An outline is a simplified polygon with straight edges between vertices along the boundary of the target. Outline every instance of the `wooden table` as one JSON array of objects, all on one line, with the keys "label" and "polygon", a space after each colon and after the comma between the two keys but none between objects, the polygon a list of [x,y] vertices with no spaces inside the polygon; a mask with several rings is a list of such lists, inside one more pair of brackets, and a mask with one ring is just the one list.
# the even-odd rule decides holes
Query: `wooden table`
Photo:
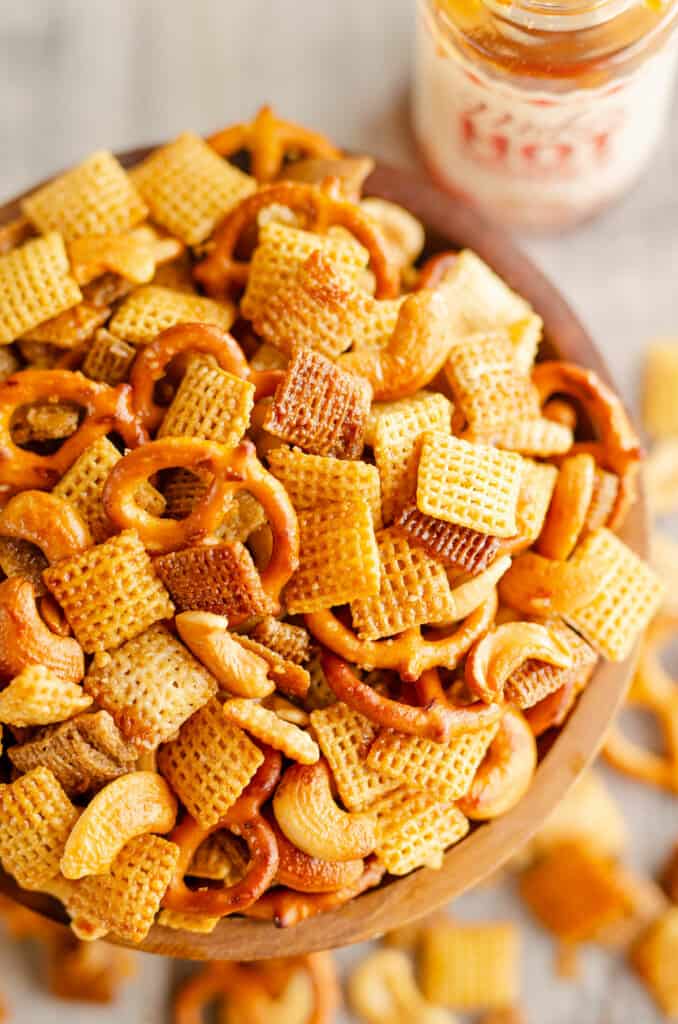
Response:
[{"label": "wooden table", "polygon": [[[190,128],[206,131],[253,112],[261,102],[273,101],[282,113],[328,132],[354,149],[366,149],[396,163],[415,164],[407,113],[414,0],[344,0],[340,3],[305,0],[164,0],[106,3],[89,0],[23,0],[0,11],[0,199],[101,146],[121,149]],[[671,131],[645,179],[623,203],[572,236],[527,241],[527,248],[559,285],[586,322],[613,367],[625,398],[634,403],[643,345],[654,334],[678,332],[678,189],[678,110]],[[552,945],[530,925],[526,928],[524,966],[531,1024],[654,1024],[658,1019],[642,991],[614,959],[597,950],[585,956],[579,986],[558,982],[551,972]],[[141,975],[115,1010],[61,1008],[36,997],[24,958],[0,946],[0,985],[13,1003],[16,1021],[26,1024],[158,1024],[165,1019],[165,964],[140,956]],[[632,863],[654,870],[678,834],[677,802],[617,778],[610,778],[633,823]],[[522,917],[508,885],[474,892],[454,907],[460,917]],[[361,946],[340,954],[346,967],[364,953]]]}]

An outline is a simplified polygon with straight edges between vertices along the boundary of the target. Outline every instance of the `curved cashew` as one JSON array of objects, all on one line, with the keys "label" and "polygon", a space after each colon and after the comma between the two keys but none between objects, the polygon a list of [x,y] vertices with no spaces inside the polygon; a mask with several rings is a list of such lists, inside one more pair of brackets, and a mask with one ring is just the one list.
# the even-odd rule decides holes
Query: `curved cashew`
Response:
[{"label": "curved cashew", "polygon": [[188,611],[176,616],[175,621],[180,637],[196,657],[215,677],[228,693],[244,697],[255,698],[265,697],[273,693],[276,684],[268,677],[269,664],[262,658],[240,645],[227,630],[228,620],[223,616],[201,611]]},{"label": "curved cashew", "polygon": [[470,693],[489,704],[501,699],[504,686],[510,675],[527,660],[533,658],[563,668],[570,668],[574,663],[574,656],[568,644],[553,630],[541,624],[529,622],[509,622],[499,626],[476,643],[469,653],[465,668],[465,679]]},{"label": "curved cashew", "polygon": [[28,665],[41,665],[68,682],[79,682],[84,676],[84,655],[80,644],[72,637],[58,635],[50,630],[41,617],[37,606],[33,583],[21,577],[11,577],[0,584],[0,678],[7,680],[17,675]]},{"label": "curved cashew", "polygon": [[55,494],[36,490],[26,490],[12,497],[0,513],[0,536],[8,536],[29,542],[41,549],[50,563],[75,555],[92,546],[94,542],[87,525],[71,503]]},{"label": "curved cashew", "polygon": [[342,355],[337,362],[340,368],[366,378],[372,384],[375,400],[392,400],[409,396],[433,380],[448,358],[454,339],[451,328],[453,320],[448,300],[443,291],[426,289],[410,295],[403,304],[393,335],[385,347],[362,349]]},{"label": "curved cashew", "polygon": [[529,787],[537,765],[537,751],[535,738],[524,716],[515,708],[509,708],[504,714],[497,733],[478,769],[468,792],[458,803],[459,809],[471,820],[488,820],[504,814],[517,804]]},{"label": "curved cashew", "polygon": [[376,817],[368,813],[348,813],[340,809],[334,801],[330,786],[330,772],[326,762],[321,760],[313,765],[294,765],[286,770],[273,799],[273,808],[277,822],[287,839],[309,856],[332,861],[347,861],[365,857],[375,849]]},{"label": "curved cashew", "polygon": [[273,828],[278,846],[279,860],[275,883],[300,892],[313,893],[334,892],[354,885],[363,874],[364,864],[361,858],[341,862],[324,860],[309,856],[288,840],[277,824],[273,822]]},{"label": "curved cashew", "polygon": [[352,1011],[366,1024],[444,1024],[455,1024],[455,1018],[446,1010],[428,1002],[417,985],[411,959],[400,949],[381,949],[364,959],[348,978],[348,997]]},{"label": "curved cashew", "polygon": [[177,811],[177,801],[162,776],[154,772],[138,771],[119,777],[108,784],[95,796],[82,813],[68,837],[61,861],[61,872],[67,879],[77,879],[90,875],[105,874],[122,848],[133,838],[146,833],[167,833],[174,827]]}]

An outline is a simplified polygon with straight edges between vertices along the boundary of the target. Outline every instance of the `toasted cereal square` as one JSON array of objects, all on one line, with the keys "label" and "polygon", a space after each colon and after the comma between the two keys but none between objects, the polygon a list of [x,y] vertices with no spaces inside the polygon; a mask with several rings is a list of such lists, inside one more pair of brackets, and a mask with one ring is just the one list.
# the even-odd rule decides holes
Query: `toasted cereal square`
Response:
[{"label": "toasted cereal square", "polygon": [[174,607],[165,589],[153,569],[152,563],[137,534],[130,529],[71,558],[62,559],[44,572],[45,584],[62,607],[77,639],[87,653],[109,650],[138,635],[155,622],[172,616]]},{"label": "toasted cereal square", "polygon": [[521,546],[528,547],[536,541],[540,534],[544,524],[558,475],[558,469],[553,465],[538,463],[530,459],[524,459],[523,468],[516,510],[517,535],[521,540]]},{"label": "toasted cereal square", "polygon": [[252,636],[233,634],[233,639],[242,647],[264,660],[268,666],[268,677],[274,681],[276,687],[292,696],[303,698],[307,694],[310,684],[309,672],[299,664],[286,658]]},{"label": "toasted cereal square", "polygon": [[369,720],[343,702],[337,701],[329,706],[311,711],[311,728],[328,763],[341,800],[349,811],[363,811],[380,798],[398,787],[398,782],[371,768],[365,761],[377,734],[377,729]]},{"label": "toasted cereal square", "polygon": [[585,531],[592,532],[607,525],[610,516],[616,503],[619,492],[620,483],[619,476],[615,473],[609,472],[596,467],[593,492],[586,518]]},{"label": "toasted cereal square", "polygon": [[650,345],[647,352],[643,392],[643,413],[644,425],[649,434],[656,438],[663,438],[678,434],[678,410],[676,399],[678,392],[678,338],[655,339]]},{"label": "toasted cereal square", "polygon": [[141,749],[152,750],[173,737],[185,720],[206,703],[218,688],[214,678],[163,625],[154,625],[113,652],[100,653],[95,656],[85,679],[85,690],[111,715],[124,738]]},{"label": "toasted cereal square", "polygon": [[350,459],[359,458],[363,448],[363,435],[371,400],[371,387],[367,382],[341,370],[319,353],[303,348],[295,351],[283,378],[277,388],[264,422],[265,429],[276,436],[314,454]]},{"label": "toasted cereal square", "polygon": [[406,535],[408,542],[412,545],[421,547],[428,555],[448,568],[473,575],[485,570],[498,554],[501,544],[500,538],[472,530],[467,527],[446,522],[421,513],[413,500],[401,510],[395,520],[394,525]]},{"label": "toasted cereal square", "polygon": [[268,613],[271,609],[271,601],[263,589],[261,579],[247,550],[240,542],[225,542],[220,544],[194,546],[157,557],[154,562],[154,569],[167,588],[179,611],[199,610],[227,616],[231,627],[251,617]]},{"label": "toasted cereal square", "polygon": [[250,634],[251,638],[265,646],[285,659],[300,665],[306,663],[311,657],[311,638],[307,630],[300,626],[268,616],[260,620]]},{"label": "toasted cereal square", "polygon": [[49,769],[69,796],[88,792],[133,769],[139,753],[134,746],[125,742],[108,712],[102,710],[80,714],[57,726],[40,730],[26,742],[12,747],[9,752],[10,759],[19,772],[27,772],[40,766]]},{"label": "toasted cereal square", "polygon": [[371,506],[375,528],[381,524],[381,501],[379,475],[376,467],[357,460],[344,460],[331,457],[304,453],[300,449],[281,446],[268,453],[269,469],[283,484],[295,508],[300,510],[326,503],[348,500],[362,496]]},{"label": "toasted cereal square", "polygon": [[158,756],[158,767],[195,820],[204,828],[211,828],[219,822],[235,802],[254,775],[264,759],[262,752],[243,730],[229,721],[219,701],[211,701],[194,714],[181,728],[178,738],[162,748]]},{"label": "toasted cereal square", "polygon": [[367,761],[368,766],[410,789],[427,791],[435,794],[437,798],[446,802],[455,801],[467,793],[479,765],[498,731],[499,721],[481,729],[454,737],[448,743],[440,743],[424,738],[388,730],[380,733],[372,746]]},{"label": "toasted cereal square", "polygon": [[530,708],[566,684],[572,679],[579,679],[587,666],[592,670],[597,661],[597,655],[590,645],[574,631],[558,620],[549,621],[549,627],[567,644],[574,658],[572,667],[563,669],[535,659],[528,659],[510,675],[504,689],[504,697],[521,709]]},{"label": "toasted cereal square", "polygon": [[199,934],[212,934],[221,918],[197,913],[183,912],[167,909],[161,909],[157,919],[157,925],[174,930],[181,930]]},{"label": "toasted cereal square", "polygon": [[235,447],[241,440],[248,426],[254,402],[254,385],[237,376],[222,370],[210,359],[194,357],[190,361],[176,394],[164,418],[156,436],[192,436],[220,442],[229,447]]},{"label": "toasted cereal square", "polygon": [[516,510],[522,475],[523,460],[518,454],[498,450],[489,446],[475,444],[437,432],[427,432],[423,439],[417,479],[417,507],[423,512],[436,518],[500,537],[510,537],[516,533]]},{"label": "toasted cereal square", "polygon": [[69,834],[78,816],[78,811],[71,803],[53,774],[45,767],[38,767],[9,785],[0,785],[0,861],[5,871],[13,876],[22,888],[36,890],[59,874],[61,857]]},{"label": "toasted cereal square", "polygon": [[172,142],[156,150],[134,169],[131,176],[135,185],[149,208],[152,219],[188,245],[197,245],[205,241],[212,233],[218,222],[241,200],[256,190],[255,180],[224,160],[199,136],[186,132],[180,135]]},{"label": "toasted cereal square", "polygon": [[566,842],[555,847],[521,876],[520,891],[522,899],[544,927],[565,941],[580,942],[590,940],[604,927],[622,919],[631,911],[629,896],[619,878],[613,862],[591,851],[587,845],[575,842]]},{"label": "toasted cereal square", "polygon": [[170,518],[179,520],[188,517],[207,491],[211,477],[208,473],[201,472],[197,473],[184,468],[175,468],[167,471],[163,476],[161,487],[166,504],[165,515]]},{"label": "toasted cereal square", "polygon": [[450,299],[450,305],[455,313],[455,329],[460,342],[464,342],[469,334],[490,331],[511,326],[534,315],[530,305],[518,295],[471,250],[463,250],[446,275],[442,285]]},{"label": "toasted cereal square", "polygon": [[309,688],[302,706],[308,711],[323,709],[328,707],[337,702],[336,696],[330,687],[322,667],[320,655],[316,652],[312,657],[308,667],[310,682]]},{"label": "toasted cereal square", "polygon": [[665,587],[658,575],[619,538],[605,527],[589,536],[595,543],[596,554],[589,559],[593,574],[600,559],[610,554],[614,563],[613,573],[604,586],[589,603],[570,612],[566,617],[567,622],[587,640],[595,650],[611,661],[622,661],[629,655],[634,644],[661,605]]},{"label": "toasted cereal square", "polygon": [[104,382],[114,387],[126,380],[137,353],[134,347],[102,327],[97,330],[93,340],[87,351],[81,369],[84,374],[92,380]]},{"label": "toasted cereal square", "polygon": [[462,1011],[488,1010],[506,1008],[515,1004],[518,998],[520,982],[519,975],[520,935],[516,926],[510,923],[471,924],[451,922],[439,922],[424,930],[421,949],[420,974],[422,989],[426,998],[431,1002]]},{"label": "toasted cereal square", "polygon": [[455,608],[448,578],[443,565],[429,556],[423,548],[414,546],[398,529],[392,527],[378,532],[376,536],[380,561],[380,584],[378,593],[365,598],[352,598],[351,613],[354,627],[361,639],[376,639],[394,635],[413,626],[448,622],[453,618]]},{"label": "toasted cereal square", "polygon": [[83,299],[80,289],[70,274],[68,260],[63,240],[55,231],[45,236],[27,242],[22,246],[0,257],[0,344],[8,344],[39,325],[78,304]]},{"label": "toasted cereal square", "polygon": [[678,959],[678,907],[673,906],[657,918],[642,937],[632,952],[632,961],[633,965],[661,1009],[667,1016],[672,1018],[678,1015],[678,976],[676,972],[676,963]]},{"label": "toasted cereal square", "polygon": [[346,603],[359,597],[367,597],[378,593],[380,570],[379,552],[373,526],[371,509],[362,497],[355,500],[328,504],[301,511],[298,517],[300,536],[300,557],[299,566],[286,587],[285,596],[288,611],[292,614],[315,611]]},{"label": "toasted cereal square", "polygon": [[43,342],[64,349],[73,349],[87,342],[108,318],[111,311],[107,306],[97,306],[84,301],[55,317],[45,321],[29,331],[23,336],[23,340]]},{"label": "toasted cereal square", "polygon": [[22,201],[22,211],[40,232],[58,231],[66,242],[87,235],[120,234],[127,231],[146,217],[148,210],[129,177],[114,156],[109,151],[97,151],[76,167],[41,188]]},{"label": "toasted cereal square", "polygon": [[233,500],[226,510],[223,518],[216,532],[218,537],[225,541],[239,541],[244,543],[254,531],[265,525],[267,521],[263,506],[251,493],[245,490],[240,490],[234,496]]},{"label": "toasted cereal square", "polygon": [[117,856],[108,874],[88,876],[75,883],[67,901],[67,908],[75,926],[80,916],[104,928],[116,938],[130,943],[140,943],[148,934],[176,868],[180,850],[176,844],[154,835],[144,834],[129,841]]},{"label": "toasted cereal square", "polygon": [[43,405],[33,405],[17,410],[12,418],[11,427],[11,436],[15,444],[21,445],[52,440],[58,440],[71,436],[79,426],[79,412],[77,407],[68,403],[50,403]]},{"label": "toasted cereal square", "polygon": [[445,850],[463,838],[469,831],[469,822],[454,803],[442,803],[434,796],[422,793],[414,794],[406,789],[399,788],[378,802],[372,809],[377,814],[377,844],[375,850],[376,858],[390,874],[399,876],[407,874],[419,867],[441,868]]},{"label": "toasted cereal square", "polygon": [[514,360],[517,370],[524,374],[530,374],[534,364],[542,338],[543,328],[543,322],[540,317],[532,313],[524,319],[512,322],[507,328],[507,332],[513,346]]},{"label": "toasted cereal square", "polygon": [[381,481],[383,522],[387,524],[391,522],[399,510],[415,495],[420,449],[419,439],[425,431],[435,430],[443,433],[451,431],[452,405],[443,394],[422,391],[411,397],[390,403],[375,403],[372,407],[371,417],[376,417],[370,434],[375,460]]},{"label": "toasted cereal square", "polygon": [[110,321],[109,328],[113,334],[131,344],[145,344],[155,339],[162,331],[177,324],[198,322],[215,326],[227,331],[235,320],[235,310],[230,302],[221,302],[155,285],[148,285],[137,289],[122,303]]},{"label": "toasted cereal square", "polygon": [[470,429],[490,430],[496,426],[537,419],[540,415],[539,395],[530,378],[516,370],[513,347],[506,333],[495,332],[471,335],[460,345],[454,347],[445,368],[445,372],[454,396],[455,409],[462,413]]},{"label": "toasted cereal square", "polygon": [[369,253],[349,234],[331,229],[325,234],[317,234],[271,220],[259,228],[259,243],[255,251],[250,270],[247,287],[241,305],[242,315],[251,320],[263,314],[269,301],[278,290],[292,283],[299,269],[315,251],[319,251],[330,260],[344,287],[357,284],[360,275],[369,262]]},{"label": "toasted cereal square", "polygon": [[[112,525],[105,513],[102,500],[103,491],[110,471],[121,457],[116,447],[105,436],[98,439],[82,453],[54,488],[53,493],[71,503],[85,520],[95,541],[100,542],[106,540],[112,532]],[[163,497],[149,482],[143,482],[137,494],[137,501],[142,507],[156,515],[162,515],[166,506]]]},{"label": "toasted cereal square", "polygon": [[520,420],[485,430],[479,429],[467,432],[467,437],[477,443],[492,444],[499,448],[527,456],[546,458],[568,452],[573,444],[573,432],[570,426],[541,417],[542,418]]}]

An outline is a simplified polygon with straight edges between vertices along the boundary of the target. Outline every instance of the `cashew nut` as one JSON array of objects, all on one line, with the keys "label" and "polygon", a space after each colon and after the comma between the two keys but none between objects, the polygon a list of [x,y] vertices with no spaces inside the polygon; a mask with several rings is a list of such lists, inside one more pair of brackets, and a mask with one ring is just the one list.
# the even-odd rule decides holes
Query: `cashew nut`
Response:
[{"label": "cashew nut", "polygon": [[502,624],[479,640],[469,652],[465,669],[465,679],[471,693],[487,703],[493,703],[502,697],[504,686],[510,675],[527,660],[534,658],[562,668],[571,668],[574,663],[574,655],[568,644],[556,631],[538,623],[520,621]]},{"label": "cashew nut", "polygon": [[504,714],[497,733],[477,771],[468,793],[458,803],[459,809],[471,820],[488,820],[507,813],[523,796],[531,783],[537,763],[537,751],[535,739],[527,721],[518,709],[510,707]]}]

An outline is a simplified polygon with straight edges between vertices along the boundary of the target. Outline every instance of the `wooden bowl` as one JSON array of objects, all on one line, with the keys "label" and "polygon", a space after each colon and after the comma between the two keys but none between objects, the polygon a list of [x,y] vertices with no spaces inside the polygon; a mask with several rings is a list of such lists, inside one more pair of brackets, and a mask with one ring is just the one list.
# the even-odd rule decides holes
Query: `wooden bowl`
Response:
[{"label": "wooden bowl", "polygon": [[[154,926],[141,949],[157,954],[194,959],[250,960],[307,953],[363,941],[428,914],[493,873],[534,833],[596,754],[626,692],[635,658],[631,657],[623,664],[604,663],[596,672],[568,720],[539,765],[532,786],[520,803],[504,817],[480,826],[445,855],[442,870],[421,869],[403,878],[390,880],[340,908],[283,931],[271,923],[232,917],[223,919],[211,935],[201,935]],[[509,285],[528,300],[543,319],[549,354],[592,368],[610,383],[610,374],[587,332],[559,293],[503,231],[486,222],[477,212],[438,190],[421,176],[379,164],[368,181],[366,192],[404,205],[427,226],[430,252],[446,248],[472,247]],[[0,871],[0,891],[47,916],[62,921],[67,919],[60,904],[45,895],[21,891],[11,879]],[[642,497],[630,514],[622,536],[640,556],[648,550],[645,508]],[[18,214],[18,200],[0,207],[0,225]],[[150,152],[147,148],[121,155],[122,162],[129,167]]]}]

